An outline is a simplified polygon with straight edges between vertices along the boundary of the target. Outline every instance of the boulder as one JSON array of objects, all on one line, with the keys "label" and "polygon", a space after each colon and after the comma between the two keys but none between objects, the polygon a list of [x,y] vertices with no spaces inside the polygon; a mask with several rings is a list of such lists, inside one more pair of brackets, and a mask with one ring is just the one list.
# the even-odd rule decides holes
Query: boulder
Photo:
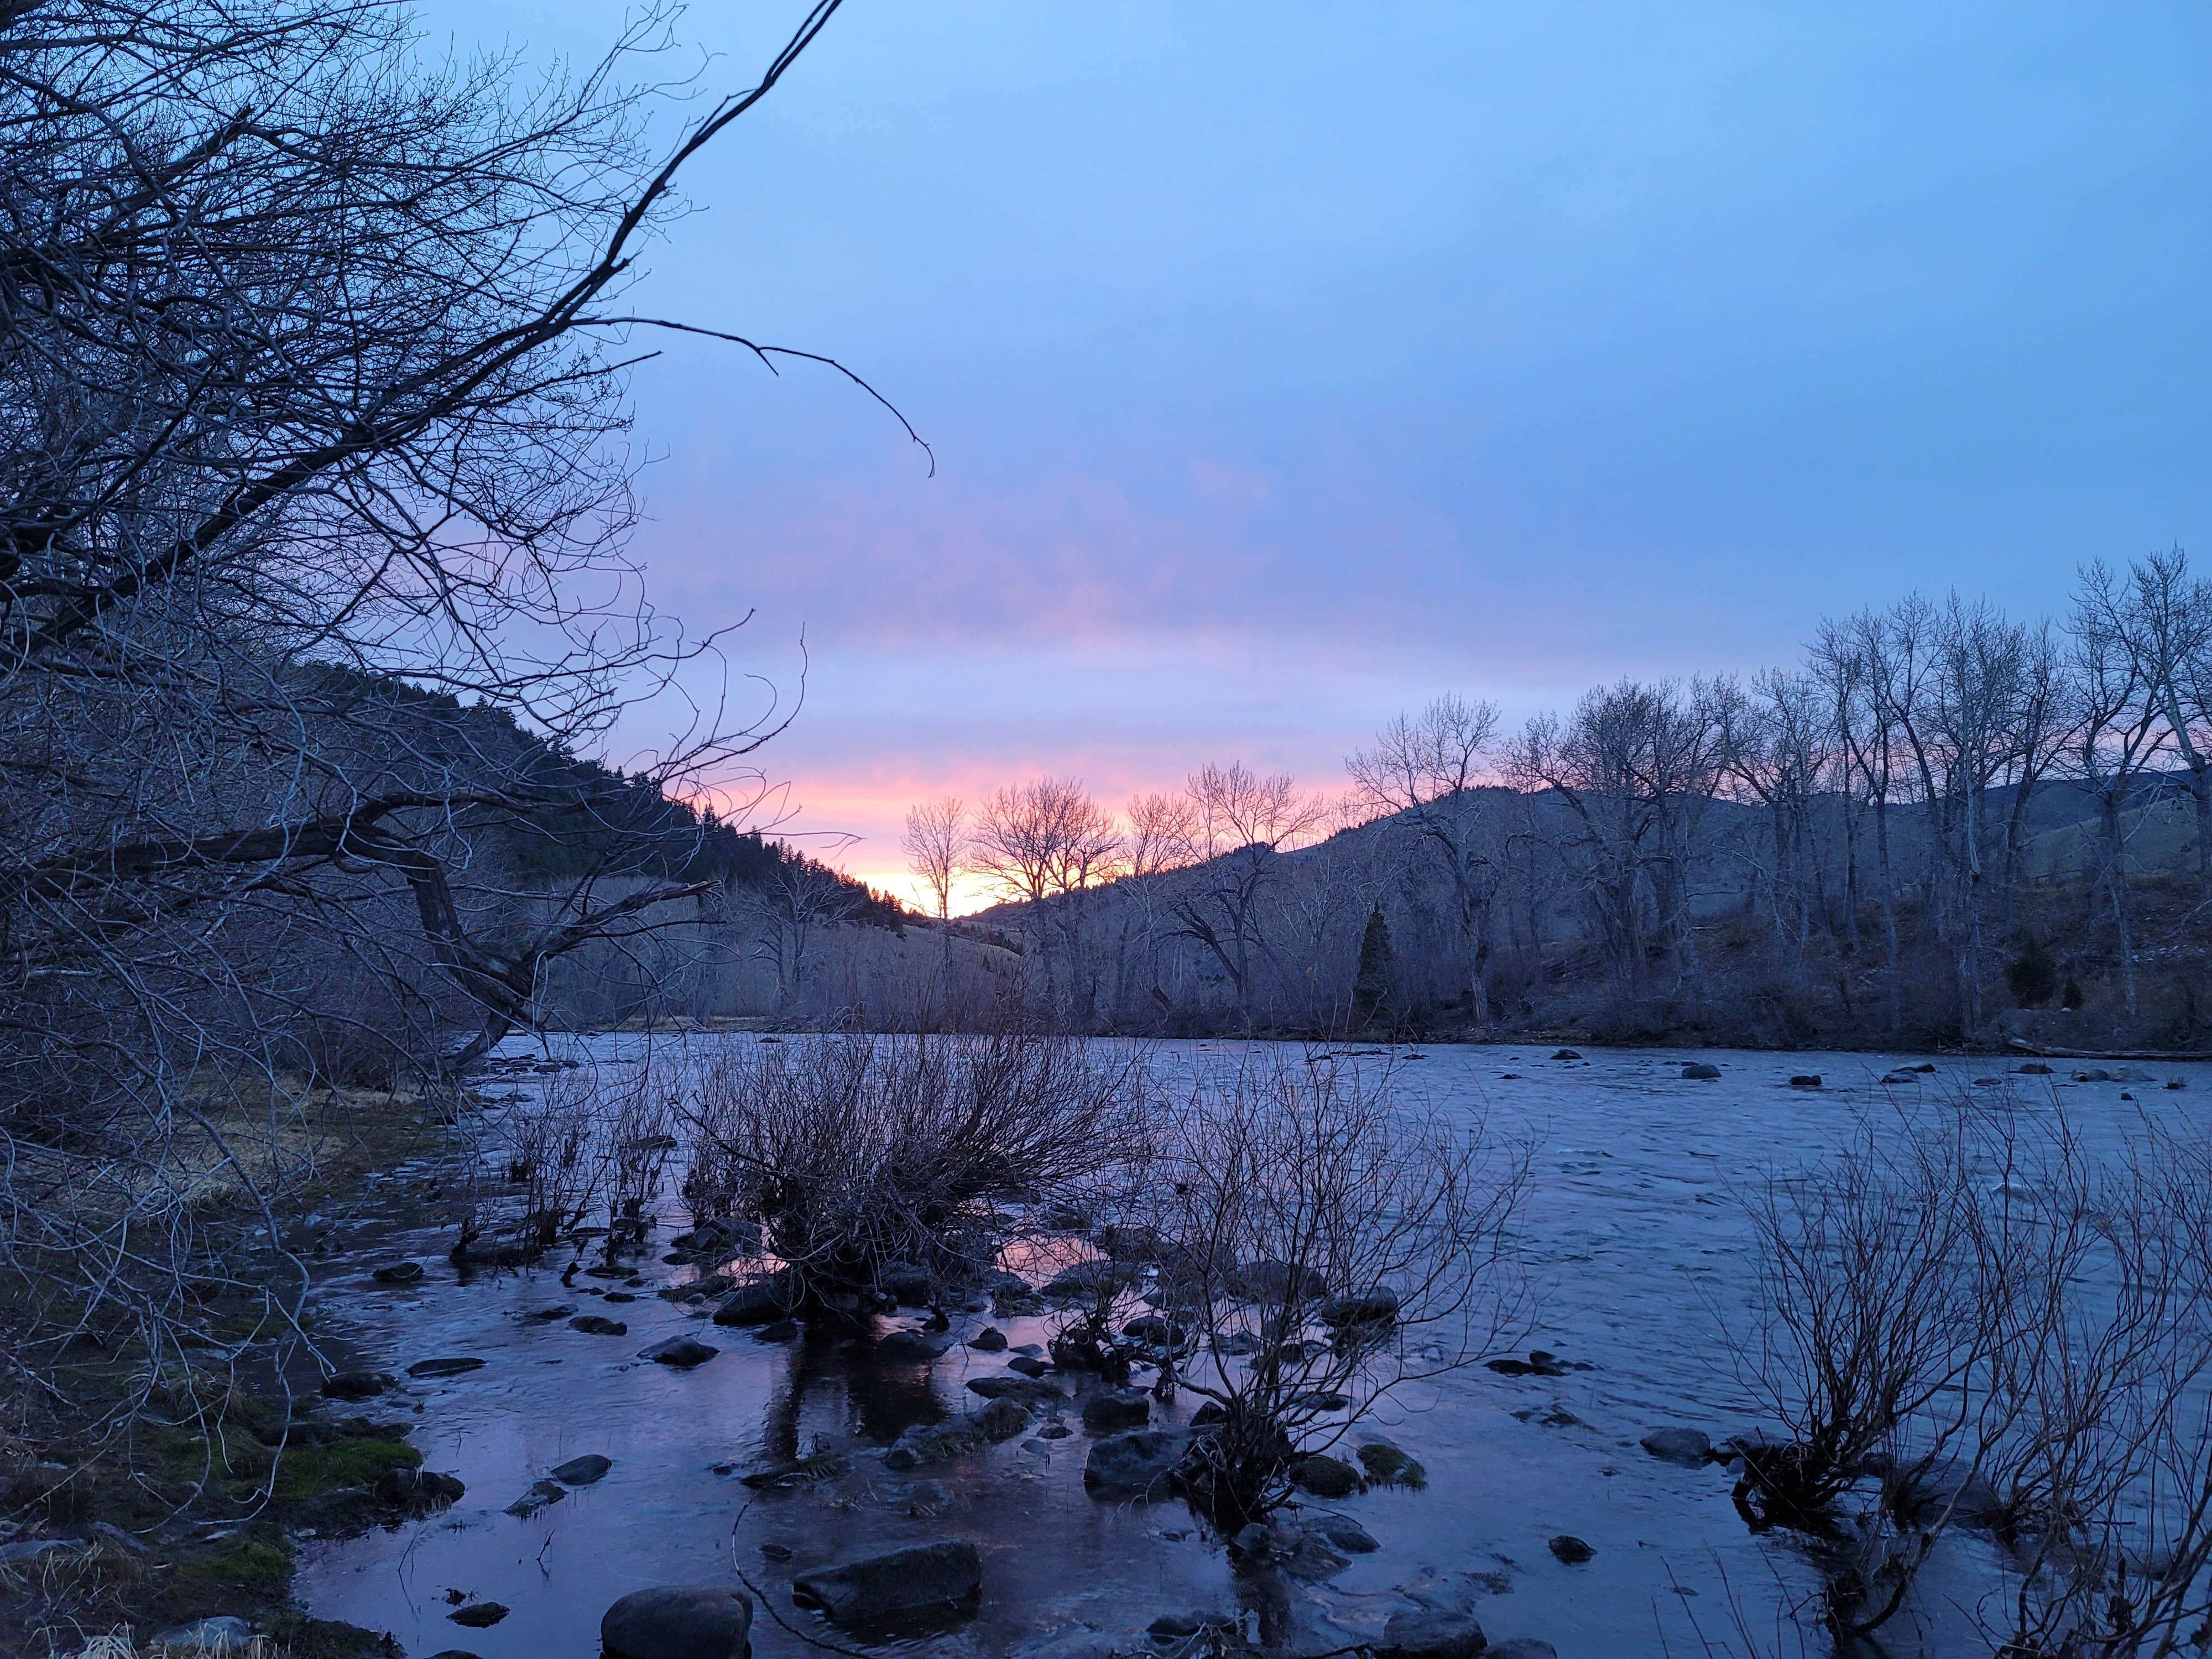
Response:
[{"label": "boulder", "polygon": [[471,1357],[441,1357],[420,1361],[408,1366],[408,1376],[417,1378],[434,1379],[459,1376],[483,1368],[486,1363],[483,1358]]},{"label": "boulder", "polygon": [[602,1455],[590,1454],[574,1458],[556,1468],[550,1472],[553,1478],[569,1486],[578,1486],[593,1484],[604,1477],[612,1467],[612,1460]]},{"label": "boulder", "polygon": [[503,1620],[511,1611],[506,1605],[494,1601],[477,1601],[470,1603],[454,1610],[447,1615],[451,1621],[467,1628],[477,1629],[488,1628]]},{"label": "boulder", "polygon": [[794,1600],[822,1611],[832,1622],[842,1627],[881,1630],[888,1626],[975,1612],[981,1600],[981,1564],[975,1545],[965,1540],[947,1540],[801,1574],[793,1582]]},{"label": "boulder", "polygon": [[1033,1379],[1041,1376],[1051,1368],[1048,1362],[1030,1355],[1016,1354],[1006,1362],[1010,1370]]},{"label": "boulder", "polygon": [[1006,1399],[1030,1407],[1064,1403],[1067,1397],[1064,1389],[1051,1381],[1025,1376],[1000,1375],[969,1379],[968,1389],[988,1399]]},{"label": "boulder", "polygon": [[779,1275],[768,1275],[750,1281],[732,1291],[718,1306],[712,1318],[715,1324],[726,1327],[742,1327],[770,1324],[783,1318],[792,1310],[787,1285]]},{"label": "boulder", "polygon": [[1364,1489],[1364,1482],[1358,1472],[1340,1459],[1325,1455],[1315,1455],[1300,1459],[1291,1469],[1292,1484],[1314,1496],[1336,1500],[1354,1495]]},{"label": "boulder", "polygon": [[1296,1300],[1316,1300],[1327,1293],[1326,1278],[1311,1266],[1296,1269],[1279,1260],[1265,1258],[1238,1264],[1236,1271],[1237,1290],[1248,1300],[1280,1301],[1294,1291]]},{"label": "boulder", "polygon": [[1705,1062],[1687,1061],[1681,1064],[1680,1076],[1683,1080],[1718,1080],[1722,1073],[1717,1066]]},{"label": "boulder", "polygon": [[321,1385],[321,1392],[325,1397],[347,1401],[356,1401],[372,1398],[395,1387],[395,1380],[389,1373],[354,1371],[338,1373],[325,1378]]},{"label": "boulder", "polygon": [[166,1650],[173,1655],[245,1655],[255,1640],[252,1626],[243,1619],[231,1614],[206,1618],[159,1632],[149,1644],[150,1650]]},{"label": "boulder", "polygon": [[1364,1293],[1339,1295],[1322,1303],[1316,1311],[1316,1316],[1322,1324],[1334,1329],[1356,1326],[1384,1325],[1395,1320],[1401,1306],[1399,1297],[1388,1288],[1377,1287]]},{"label": "boulder", "polygon": [[449,1505],[465,1495],[465,1486],[454,1475],[423,1470],[405,1464],[386,1468],[372,1485],[372,1495],[381,1503],[417,1512],[426,1512]]},{"label": "boulder", "polygon": [[1048,1301],[1070,1301],[1084,1299],[1131,1287],[1141,1276],[1141,1269],[1134,1264],[1099,1259],[1076,1263],[1060,1271],[1042,1286],[1039,1293]]},{"label": "boulder", "polygon": [[677,1336],[651,1346],[641,1352],[641,1356],[660,1364],[679,1369],[692,1369],[716,1357],[721,1350],[687,1335]]},{"label": "boulder", "polygon": [[504,1512],[522,1518],[532,1517],[553,1504],[562,1500],[568,1495],[567,1488],[557,1480],[548,1477],[536,1480],[527,1491],[507,1507]]},{"label": "boulder", "polygon": [[1144,1390],[1134,1389],[1115,1389],[1095,1391],[1084,1400],[1081,1416],[1085,1431],[1093,1435],[1103,1435],[1144,1426],[1150,1421],[1151,1402]]},{"label": "boulder", "polygon": [[384,1266],[374,1270],[372,1276],[375,1282],[390,1285],[402,1285],[416,1283],[422,1279],[424,1271],[421,1264],[414,1261],[402,1261]]},{"label": "boulder", "polygon": [[1578,1538],[1570,1534],[1559,1534],[1547,1540],[1547,1547],[1555,1559],[1566,1565],[1574,1565],[1583,1564],[1593,1559],[1595,1553],[1594,1547]]},{"label": "boulder", "polygon": [[1311,1529],[1335,1548],[1349,1554],[1372,1553],[1381,1548],[1379,1542],[1355,1521],[1347,1516],[1325,1516],[1315,1522]]},{"label": "boulder", "polygon": [[952,1346],[956,1339],[948,1332],[933,1332],[915,1329],[901,1329],[890,1332],[877,1343],[875,1352],[879,1359],[896,1363],[927,1363],[941,1356]]},{"label": "boulder", "polygon": [[1183,1327],[1158,1314],[1148,1314],[1133,1320],[1125,1327],[1122,1334],[1130,1340],[1157,1348],[1173,1348],[1181,1346],[1188,1339],[1188,1333]]},{"label": "boulder", "polygon": [[924,1307],[930,1305],[937,1292],[937,1281],[927,1269],[910,1264],[890,1264],[881,1268],[877,1272],[876,1283],[878,1290],[896,1303],[909,1306]]},{"label": "boulder", "polygon": [[1583,1057],[1579,1052],[1570,1048],[1562,1048],[1553,1054],[1550,1058],[1554,1060],[1581,1060]]},{"label": "boulder", "polygon": [[1643,1437],[1638,1443],[1653,1457],[1687,1466],[1698,1466],[1711,1460],[1712,1444],[1705,1432],[1687,1427],[1667,1427],[1652,1431]]},{"label": "boulder", "polygon": [[739,1589],[718,1584],[659,1587],[632,1592],[616,1601],[603,1617],[599,1632],[607,1659],[742,1659],[746,1653],[753,1607],[750,1597]]},{"label": "boulder", "polygon": [[627,1335],[629,1328],[625,1322],[607,1318],[599,1315],[581,1315],[568,1321],[571,1328],[582,1334],[614,1336]]},{"label": "boulder", "polygon": [[1822,1075],[1816,1073],[1801,1073],[1790,1076],[1789,1082],[1791,1087],[1817,1089],[1823,1086]]},{"label": "boulder", "polygon": [[1176,1427],[1135,1431],[1097,1440],[1091,1446],[1084,1471],[1085,1487],[1095,1495],[1105,1498],[1149,1499],[1170,1496],[1176,1489],[1179,1469],[1190,1447],[1190,1431]]},{"label": "boulder", "polygon": [[968,1346],[980,1352],[1003,1352],[1007,1348],[1008,1340],[1005,1334],[995,1328],[986,1328],[969,1341]]},{"label": "boulder", "polygon": [[1395,1612],[1387,1620],[1379,1651],[1391,1659],[1472,1659],[1486,1651],[1486,1638],[1478,1621],[1468,1613],[1424,1610]]},{"label": "boulder", "polygon": [[998,1443],[1021,1433],[1029,1425],[1029,1413],[1016,1401],[1002,1398],[990,1401],[978,1413],[933,1425],[915,1425],[903,1432],[884,1456],[888,1468],[902,1470],[942,1462],[986,1444]]}]

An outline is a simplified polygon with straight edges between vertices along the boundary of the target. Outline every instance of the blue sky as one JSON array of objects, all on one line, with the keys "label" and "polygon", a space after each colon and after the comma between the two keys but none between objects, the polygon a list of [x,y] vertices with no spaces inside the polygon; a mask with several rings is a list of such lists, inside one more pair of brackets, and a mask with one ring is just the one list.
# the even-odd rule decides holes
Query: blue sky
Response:
[{"label": "blue sky", "polygon": [[[763,758],[791,785],[801,829],[859,832],[850,867],[888,880],[905,802],[1045,771],[1080,774],[1110,799],[1235,757],[1328,787],[1377,721],[1449,686],[1526,714],[1606,678],[1750,669],[1791,656],[1821,615],[1954,585],[2031,615],[2060,606],[2077,563],[2183,543],[2210,556],[2212,11],[2185,5],[1641,6],[923,5],[849,3],[787,83],[688,175],[696,211],[655,251],[647,295],[666,313],[841,357],[894,398],[938,449],[934,479],[880,410],[823,373],[766,374],[712,344],[684,345],[638,375],[639,436],[653,452],[639,547],[661,602],[696,625],[752,611],[739,665],[790,685],[803,632],[811,665],[805,713]],[[441,39],[577,52],[612,34],[617,8],[553,0],[426,9]],[[700,5],[678,21],[717,85],[740,85],[799,14],[792,6]]]}]

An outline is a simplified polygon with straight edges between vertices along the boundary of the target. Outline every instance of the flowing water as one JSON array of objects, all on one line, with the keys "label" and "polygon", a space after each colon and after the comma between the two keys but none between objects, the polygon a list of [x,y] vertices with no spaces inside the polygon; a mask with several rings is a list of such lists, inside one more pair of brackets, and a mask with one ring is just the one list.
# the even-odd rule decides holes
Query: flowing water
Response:
[{"label": "flowing water", "polygon": [[[798,1631],[836,1639],[788,1596],[794,1572],[914,1542],[964,1536],[982,1551],[985,1601],[974,1620],[890,1645],[891,1650],[992,1656],[1090,1630],[1143,1651],[1145,1626],[1164,1612],[1239,1611],[1259,1593],[1179,1504],[1109,1504],[1085,1492],[1085,1437],[1018,1440],[902,1474],[869,1457],[906,1428],[977,1404],[964,1381],[1003,1370],[1005,1356],[956,1346],[933,1364],[884,1364],[865,1342],[815,1334],[766,1342],[650,1294],[682,1269],[647,1266],[641,1287],[580,1277],[564,1290],[555,1266],[461,1281],[441,1260],[451,1237],[397,1232],[365,1239],[323,1291],[323,1321],[386,1370],[450,1354],[482,1358],[483,1368],[398,1395],[429,1468],[459,1474],[468,1495],[429,1520],[307,1548],[299,1592],[313,1613],[393,1632],[410,1656],[457,1650],[492,1659],[595,1655],[599,1614],[621,1594],[651,1584],[750,1581]],[[1974,1086],[2007,1069],[1992,1060],[1943,1060],[1913,1084],[1881,1084],[1899,1056],[1593,1050],[1585,1062],[1551,1060],[1548,1048],[1429,1048],[1396,1067],[1401,1089],[1533,1147],[1533,1187],[1515,1227],[1540,1296],[1524,1346],[1587,1367],[1553,1379],[1473,1369],[1386,1402],[1378,1425],[1428,1469],[1425,1491],[1379,1490],[1319,1508],[1354,1516],[1382,1546],[1324,1583],[1290,1587],[1297,1645],[1316,1653],[1376,1635],[1389,1613],[1421,1602],[1471,1607],[1492,1638],[1541,1637],[1564,1656],[1801,1651],[1786,1610],[1814,1592],[1818,1578],[1787,1534],[1750,1535],[1731,1504],[1726,1471],[1661,1462],[1637,1444],[1654,1427],[1688,1425],[1720,1440],[1757,1422],[1720,1335],[1753,1282],[1740,1192],[1764,1164],[1816,1159],[1843,1144],[1862,1115]],[[1959,1535],[1932,1562],[1914,1615],[1885,1634],[1890,1653],[1972,1654],[1972,1607],[1995,1581],[1983,1544]],[[2087,1142],[2110,1149],[2145,1112],[2186,1110],[2197,1094],[2069,1080],[2008,1078],[2026,1110],[2063,1109]],[[734,1474],[811,1448],[819,1438],[853,1455],[851,1473],[813,1487],[754,1493]],[[526,1520],[502,1510],[556,1464],[592,1452],[614,1460],[610,1474]],[[592,1336],[523,1316],[562,1301],[627,1322],[627,1336]],[[682,1373],[638,1358],[647,1345],[686,1332],[722,1352]],[[756,1618],[754,1650],[765,1659],[814,1650],[767,1617]],[[403,1254],[436,1264],[415,1286],[378,1286],[369,1270]],[[492,1628],[457,1628],[451,1591],[511,1608]],[[1217,1064],[1224,1045],[1169,1044],[1155,1052],[1165,1071]],[[1015,1345],[1048,1340],[1043,1320],[996,1321]],[[1560,1534],[1585,1540],[1592,1558],[1565,1565],[1547,1547]],[[2174,1065],[2157,1075],[2212,1087],[2212,1067]],[[1688,1058],[1719,1064],[1719,1082],[1682,1080]],[[955,1316],[960,1338],[993,1322],[988,1314]]]}]

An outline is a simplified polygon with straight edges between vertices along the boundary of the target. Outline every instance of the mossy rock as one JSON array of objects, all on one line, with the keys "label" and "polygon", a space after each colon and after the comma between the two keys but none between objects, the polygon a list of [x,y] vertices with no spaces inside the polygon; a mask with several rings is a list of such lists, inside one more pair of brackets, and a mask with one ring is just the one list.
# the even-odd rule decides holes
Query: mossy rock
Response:
[{"label": "mossy rock", "polygon": [[289,1584],[294,1557],[280,1534],[270,1528],[257,1528],[221,1541],[210,1549],[185,1557],[177,1563],[176,1571],[179,1579],[201,1585],[246,1592],[266,1600],[283,1596]]},{"label": "mossy rock", "polygon": [[1350,1497],[1363,1490],[1364,1484],[1358,1472],[1342,1460],[1325,1455],[1313,1455],[1302,1459],[1291,1468],[1291,1478],[1296,1486],[1315,1496],[1332,1499]]},{"label": "mossy rock", "polygon": [[342,1621],[319,1620],[295,1611],[281,1613],[272,1623],[270,1633],[290,1659],[404,1659],[404,1650],[389,1633],[374,1632]]},{"label": "mossy rock", "polygon": [[1420,1463],[1394,1445],[1370,1443],[1358,1448],[1358,1456],[1369,1478],[1376,1483],[1418,1489],[1425,1486],[1425,1470]]}]

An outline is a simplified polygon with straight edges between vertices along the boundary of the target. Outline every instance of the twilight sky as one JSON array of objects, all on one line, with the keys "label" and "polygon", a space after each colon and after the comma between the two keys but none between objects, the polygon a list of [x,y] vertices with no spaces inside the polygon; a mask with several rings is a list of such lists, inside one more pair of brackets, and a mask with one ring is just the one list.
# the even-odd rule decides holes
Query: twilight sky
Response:
[{"label": "twilight sky", "polygon": [[[866,398],[820,371],[769,375],[720,346],[688,342],[638,375],[639,438],[653,449],[639,547],[660,603],[696,627],[753,611],[738,664],[791,689],[803,632],[811,665],[802,715],[762,758],[790,787],[796,830],[858,833],[843,865],[906,894],[897,823],[909,800],[1048,772],[1078,774],[1111,801],[1236,757],[1330,788],[1377,721],[1447,687],[1498,699],[1514,720],[1606,678],[1748,669],[1791,656],[1821,615],[1952,585],[2032,614],[2060,604],[2077,562],[2182,544],[2212,556],[2212,12],[2197,3],[1733,6],[1242,3],[925,5],[853,0],[779,91],[688,175],[697,211],[654,254],[647,295],[664,313],[841,357],[896,400],[937,449],[938,477]],[[458,42],[579,52],[612,33],[621,9],[584,0],[440,0],[424,17]],[[679,31],[723,57],[709,81],[742,85],[799,12],[793,4],[696,5]]]}]

